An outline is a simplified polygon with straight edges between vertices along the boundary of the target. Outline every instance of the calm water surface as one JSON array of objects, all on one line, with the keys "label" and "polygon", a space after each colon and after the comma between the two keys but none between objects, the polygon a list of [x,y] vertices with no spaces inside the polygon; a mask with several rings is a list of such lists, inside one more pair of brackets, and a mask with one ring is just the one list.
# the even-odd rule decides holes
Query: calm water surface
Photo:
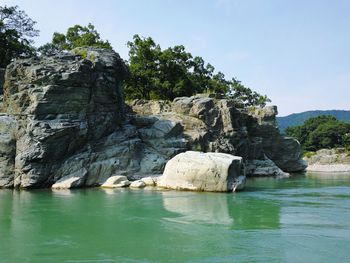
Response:
[{"label": "calm water surface", "polygon": [[269,178],[250,180],[246,191],[237,193],[201,193],[120,189],[114,190],[92,189],[65,191],[37,190],[33,191],[20,191],[0,190],[0,262],[294,262],[350,262],[350,174],[332,175],[312,174],[279,180]]}]

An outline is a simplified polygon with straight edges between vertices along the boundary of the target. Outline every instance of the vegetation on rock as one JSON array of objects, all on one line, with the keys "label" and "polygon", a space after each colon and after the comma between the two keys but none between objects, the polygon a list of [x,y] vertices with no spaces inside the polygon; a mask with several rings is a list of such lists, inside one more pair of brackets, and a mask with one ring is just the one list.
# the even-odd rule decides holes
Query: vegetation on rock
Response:
[{"label": "vegetation on rock", "polygon": [[31,19],[24,11],[20,10],[18,6],[9,7],[5,5],[6,6],[0,6],[0,67],[6,67],[10,62],[14,58],[30,56],[35,54],[35,48],[32,46],[33,42],[32,38],[39,35],[39,31],[34,28],[36,22]]},{"label": "vegetation on rock", "polygon": [[113,49],[108,41],[101,40],[100,35],[95,28],[90,22],[87,26],[76,25],[68,28],[67,33],[65,34],[55,32],[52,39],[51,43],[47,43],[39,48],[38,51],[43,54],[50,54],[54,53],[58,51],[69,50],[79,47],[96,47],[100,48]]},{"label": "vegetation on rock", "polygon": [[302,125],[301,126],[289,127],[285,130],[286,135],[296,138],[301,144],[303,149],[307,151],[314,151],[325,148],[345,147],[350,148],[350,124],[338,120],[333,116],[326,115],[322,115],[317,117],[311,118]]},{"label": "vegetation on rock", "polygon": [[128,42],[129,52],[129,69],[130,73],[125,86],[125,94],[127,99],[155,99],[172,100],[177,97],[190,96],[200,93],[219,93],[235,99],[240,102],[245,106],[265,106],[270,100],[265,96],[261,95],[245,86],[239,81],[234,78],[227,80],[222,72],[215,73],[215,68],[210,64],[205,62],[202,57],[194,56],[190,53],[186,51],[184,46],[179,45],[162,50],[159,44],[156,44],[152,38],[143,38],[138,35],[134,35],[133,41]]},{"label": "vegetation on rock", "polygon": [[[160,46],[150,37],[146,38],[134,34],[133,41],[128,42],[129,51],[128,76],[125,82],[124,92],[126,99],[139,99],[172,100],[177,97],[190,96],[200,93],[215,93],[236,100],[238,105],[243,107],[252,106],[264,106],[270,101],[266,95],[262,95],[245,86],[235,78],[227,80],[222,72],[215,72],[215,68],[210,64],[205,62],[202,57],[194,56],[186,50],[184,46],[179,45],[162,50]],[[35,55],[36,51],[32,44],[32,38],[38,35],[39,31],[34,29],[35,22],[16,6],[10,7],[0,7],[0,67],[6,67],[13,58],[31,55]],[[108,49],[112,49],[111,43],[101,39],[99,34],[93,25],[89,23],[87,26],[75,25],[68,28],[66,34],[55,32],[51,42],[42,46],[37,50],[40,54],[49,55],[62,51],[67,51],[82,47],[94,47]],[[76,52],[86,59],[86,54],[82,53]]]}]

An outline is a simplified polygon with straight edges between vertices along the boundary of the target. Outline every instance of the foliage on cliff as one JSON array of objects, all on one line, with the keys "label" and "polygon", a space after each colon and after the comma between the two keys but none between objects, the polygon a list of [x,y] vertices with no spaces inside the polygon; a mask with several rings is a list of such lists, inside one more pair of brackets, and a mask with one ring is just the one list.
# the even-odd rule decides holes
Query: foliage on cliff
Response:
[{"label": "foliage on cliff", "polygon": [[179,45],[162,50],[159,44],[156,44],[152,38],[143,38],[138,35],[135,35],[132,42],[128,42],[129,52],[129,77],[126,82],[125,89],[125,94],[127,99],[156,99],[171,100],[177,97],[186,96],[190,96],[199,93],[218,93],[225,94],[230,97],[234,98],[246,106],[258,105],[263,106],[270,101],[267,97],[259,94],[246,87],[239,81],[234,78],[227,80],[222,72],[215,73],[215,68],[210,64],[205,62],[202,57],[194,56],[185,50],[185,46]]},{"label": "foliage on cliff", "polygon": [[36,22],[31,19],[24,11],[20,10],[18,6],[13,6],[9,7],[5,5],[6,6],[0,6],[0,67],[6,67],[10,62],[13,58],[24,57],[29,56],[35,54],[35,49],[32,45],[33,41],[32,38],[39,35],[39,31],[34,28]]},{"label": "foliage on cliff", "polygon": [[[243,106],[264,106],[270,101],[266,95],[262,95],[244,86],[241,82],[234,78],[227,80],[222,72],[215,72],[215,68],[198,56],[194,56],[185,50],[185,46],[179,45],[162,50],[150,37],[145,38],[135,35],[132,41],[128,42],[129,52],[129,73],[125,83],[125,95],[127,99],[155,99],[172,100],[177,97],[190,96],[200,93],[218,93],[234,99]],[[35,22],[16,6],[10,7],[0,7],[0,67],[4,67],[10,62],[12,58],[35,54],[35,48],[31,47],[32,42],[31,38],[38,35],[38,31],[34,29]],[[78,47],[93,47],[113,49],[107,40],[101,40],[100,35],[91,23],[86,26],[76,25],[68,28],[66,34],[54,32],[51,42],[39,47],[38,52],[44,55],[50,55],[61,51],[74,49]]]},{"label": "foliage on cliff", "polygon": [[64,50],[71,50],[78,47],[84,47],[86,46],[113,49],[108,41],[101,40],[100,35],[95,28],[90,22],[87,26],[76,25],[68,28],[67,33],[65,34],[55,32],[52,39],[51,43],[48,43],[40,47],[38,51],[43,54],[49,54]]},{"label": "foliage on cliff", "polygon": [[325,148],[344,147],[350,147],[350,124],[338,120],[333,116],[324,115],[312,118],[304,122],[302,126],[288,127],[285,131],[287,135],[296,138],[301,144],[304,150],[310,151],[314,151]]}]

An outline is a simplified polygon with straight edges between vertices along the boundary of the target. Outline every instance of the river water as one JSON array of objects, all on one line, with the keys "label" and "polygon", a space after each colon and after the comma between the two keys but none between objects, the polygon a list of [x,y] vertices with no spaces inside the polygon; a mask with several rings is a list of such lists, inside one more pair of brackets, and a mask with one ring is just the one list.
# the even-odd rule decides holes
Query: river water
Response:
[{"label": "river water", "polygon": [[309,174],[305,176],[296,176],[286,179],[265,178],[250,180],[245,191],[236,193],[201,193],[166,191],[118,189],[114,190],[90,189],[60,191],[42,190],[22,191],[0,190],[0,262],[203,262],[350,262],[350,174]]}]

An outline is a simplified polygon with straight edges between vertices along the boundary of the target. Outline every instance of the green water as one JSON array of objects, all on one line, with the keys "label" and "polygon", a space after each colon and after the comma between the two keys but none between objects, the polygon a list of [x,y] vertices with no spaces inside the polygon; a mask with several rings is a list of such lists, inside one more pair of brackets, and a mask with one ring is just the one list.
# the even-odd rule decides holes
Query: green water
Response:
[{"label": "green water", "polygon": [[350,175],[327,176],[315,174],[279,180],[268,178],[249,181],[246,191],[237,193],[201,193],[120,189],[114,190],[92,189],[65,191],[40,190],[32,191],[20,191],[0,190],[0,262],[294,262],[350,262]]}]

